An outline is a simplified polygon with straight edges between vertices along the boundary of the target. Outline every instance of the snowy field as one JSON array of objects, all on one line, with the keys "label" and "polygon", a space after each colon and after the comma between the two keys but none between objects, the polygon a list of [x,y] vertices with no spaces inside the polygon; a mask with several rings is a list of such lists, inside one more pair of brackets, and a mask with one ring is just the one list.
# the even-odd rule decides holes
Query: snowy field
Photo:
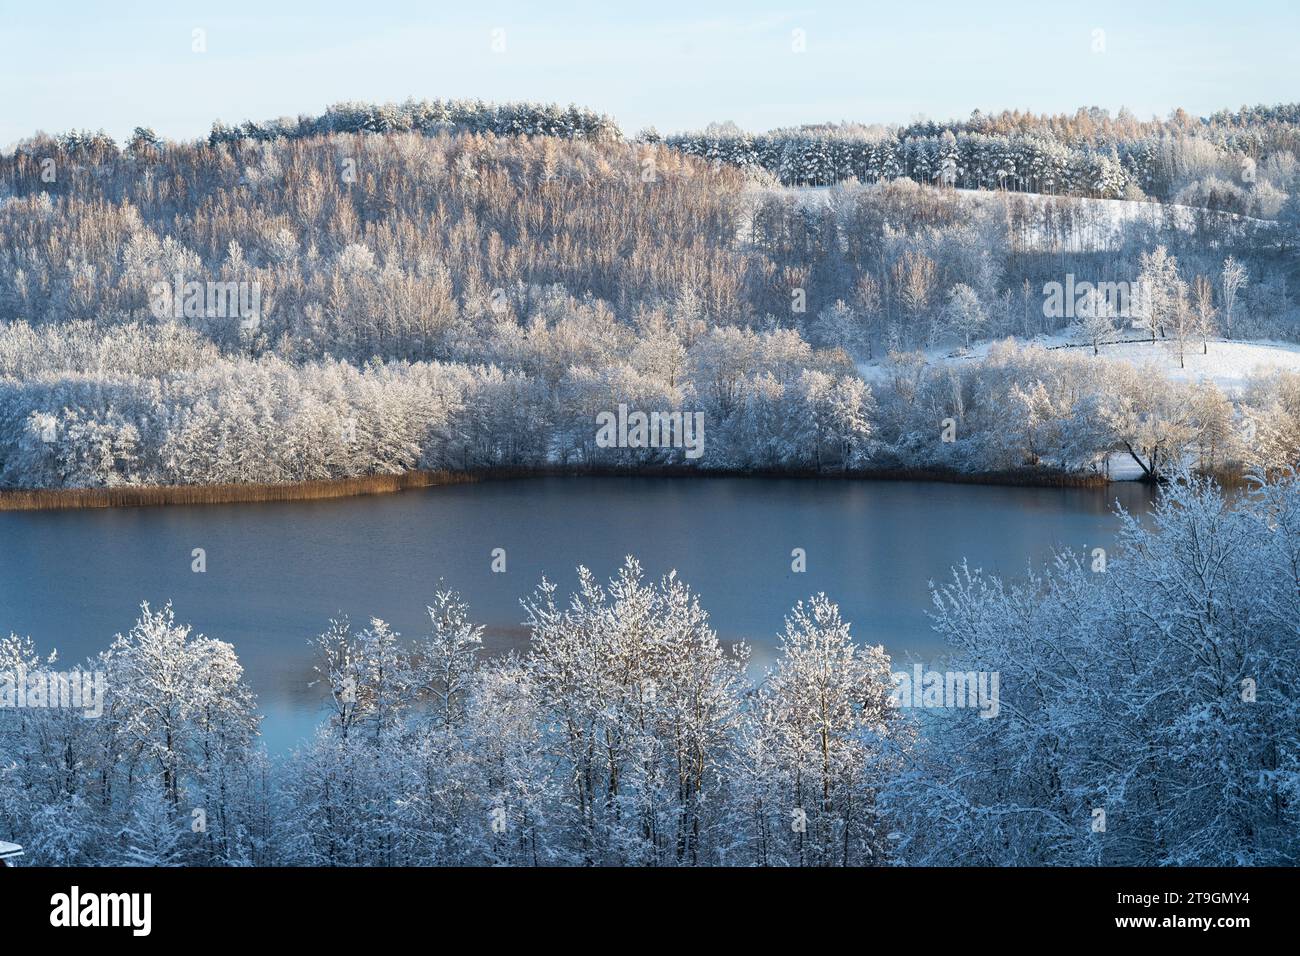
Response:
[{"label": "snowy field", "polygon": [[[1177,352],[1168,342],[1126,342],[1101,346],[1098,360],[1124,362],[1139,368],[1153,366],[1173,381],[1191,382],[1211,381],[1227,394],[1239,394],[1252,373],[1278,369],[1300,372],[1300,344],[1279,342],[1210,340],[1207,353],[1203,355],[1201,343],[1189,343],[1185,355],[1185,367],[1180,367]],[[926,351],[927,359],[933,363],[962,363],[976,361],[985,357],[994,343],[990,341],[973,346],[969,351],[940,348]],[[1074,344],[1064,333],[1053,336],[1040,336],[1030,340],[1016,340],[1022,345],[1034,345],[1053,350],[1091,356],[1091,347]],[[884,373],[884,362],[858,363],[859,374],[868,382],[880,381]]]}]

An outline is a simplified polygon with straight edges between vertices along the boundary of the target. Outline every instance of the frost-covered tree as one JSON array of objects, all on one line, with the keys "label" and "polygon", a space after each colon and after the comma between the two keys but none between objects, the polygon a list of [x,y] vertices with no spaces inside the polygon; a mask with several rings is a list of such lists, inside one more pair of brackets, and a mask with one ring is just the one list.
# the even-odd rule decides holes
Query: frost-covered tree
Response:
[{"label": "frost-covered tree", "polygon": [[812,326],[810,337],[812,341],[821,347],[842,349],[850,355],[856,355],[864,351],[866,342],[866,334],[855,311],[842,300],[837,300],[831,306],[821,311]]},{"label": "frost-covered tree", "polygon": [[113,687],[113,716],[124,744],[144,772],[154,775],[164,796],[177,809],[184,799],[193,799],[195,786],[202,788],[213,768],[210,764],[214,746],[226,750],[228,758],[240,759],[246,754],[257,728],[252,696],[242,682],[242,671],[231,645],[199,635],[192,638],[190,626],[177,623],[170,604],[155,612],[146,604],[141,605],[141,616],[129,633],[118,635],[103,658],[108,670],[107,680]]},{"label": "frost-covered tree", "polygon": [[950,289],[942,314],[942,320],[945,326],[969,348],[973,336],[983,330],[988,322],[988,317],[974,290],[970,286],[960,283]]},{"label": "frost-covered tree", "polygon": [[432,696],[432,719],[444,729],[453,727],[463,720],[466,700],[474,681],[478,654],[482,644],[482,626],[471,623],[468,606],[455,591],[441,588],[434,593],[434,603],[426,608],[431,622],[430,634],[417,646],[414,681]]},{"label": "frost-covered tree", "polygon": [[1116,312],[1114,305],[1094,287],[1089,290],[1079,311],[1077,329],[1078,338],[1092,347],[1094,356],[1098,355],[1100,345],[1110,343],[1116,336],[1118,331],[1115,324]]},{"label": "frost-covered tree", "polygon": [[1187,285],[1180,275],[1176,259],[1169,254],[1165,246],[1161,245],[1141,256],[1141,270],[1137,281],[1140,302],[1134,322],[1134,326],[1149,331],[1152,344],[1176,321],[1184,305],[1187,295]]},{"label": "frost-covered tree", "polygon": [[1208,354],[1208,339],[1214,335],[1217,329],[1218,310],[1214,303],[1213,282],[1206,276],[1198,275],[1193,282],[1192,289],[1193,293],[1191,333],[1194,337],[1202,339],[1203,354]]},{"label": "frost-covered tree", "polygon": [[776,663],[760,688],[735,771],[744,783],[743,821],[747,862],[763,865],[880,865],[889,862],[887,833],[875,797],[907,749],[910,734],[899,710],[891,703],[890,659],[882,648],[856,645],[835,604],[820,594],[796,605],[787,620]]},{"label": "frost-covered tree", "polygon": [[1224,262],[1220,278],[1220,285],[1223,307],[1224,333],[1227,338],[1232,339],[1234,311],[1238,293],[1248,282],[1248,273],[1246,267],[1230,255]]},{"label": "frost-covered tree", "polygon": [[1297,658],[1284,647],[1300,621],[1300,602],[1293,574],[1300,486],[1293,474],[1231,503],[1211,483],[1183,478],[1168,485],[1150,520],[1127,517],[1119,548],[1099,571],[1096,558],[1062,554],[1052,566],[1022,584],[963,569],[935,593],[937,628],[959,651],[953,668],[1000,673],[1000,711],[994,720],[968,712],[924,722],[917,761],[891,788],[886,804],[902,817],[900,855],[914,863],[1026,865],[1293,865],[1300,847],[1295,838],[1300,742],[1294,694]]},{"label": "frost-covered tree", "polygon": [[583,862],[697,863],[710,860],[732,836],[715,828],[715,814],[726,796],[725,764],[739,716],[744,657],[726,656],[692,592],[671,574],[656,584],[645,584],[639,564],[631,557],[605,587],[587,569],[580,569],[578,587],[567,606],[557,603],[555,586],[545,581],[525,607],[534,642],[526,664],[540,704],[556,732],[548,747],[568,788],[563,824],[574,836],[576,857]]},{"label": "frost-covered tree", "polygon": [[190,831],[188,814],[182,819],[176,808],[156,781],[150,780],[141,786],[133,798],[129,820],[119,834],[123,847],[120,865],[156,867],[180,865],[183,861],[181,851],[185,839]]}]

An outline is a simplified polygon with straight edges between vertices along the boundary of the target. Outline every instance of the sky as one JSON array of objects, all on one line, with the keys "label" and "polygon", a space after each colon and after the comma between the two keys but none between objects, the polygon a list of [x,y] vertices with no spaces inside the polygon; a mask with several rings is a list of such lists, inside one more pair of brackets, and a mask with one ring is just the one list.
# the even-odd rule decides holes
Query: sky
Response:
[{"label": "sky", "polygon": [[571,2],[320,0],[308,3],[237,0],[205,3],[0,0],[0,149],[37,132],[100,127],[123,141],[138,124],[173,140],[204,137],[213,122],[317,114],[341,100],[398,101],[411,97],[574,103],[612,115],[629,135],[651,124],[666,134],[728,119],[753,132],[806,122],[839,121],[905,123],[923,116],[943,120],[1009,108],[1056,112],[1091,106],[1163,116],[1177,106],[1202,116],[1225,107],[1300,100],[1300,4],[1297,0],[1062,2],[951,2],[947,0],[776,4],[662,0]]}]

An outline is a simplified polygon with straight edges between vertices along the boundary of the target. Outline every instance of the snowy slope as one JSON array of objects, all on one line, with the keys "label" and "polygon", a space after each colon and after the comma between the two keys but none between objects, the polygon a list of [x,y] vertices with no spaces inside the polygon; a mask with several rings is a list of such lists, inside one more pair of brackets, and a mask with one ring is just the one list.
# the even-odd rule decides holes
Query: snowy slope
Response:
[{"label": "snowy slope", "polygon": [[1208,345],[1208,354],[1203,354],[1199,343],[1195,343],[1185,354],[1185,367],[1180,369],[1177,354],[1171,348],[1158,344],[1154,347],[1149,343],[1130,343],[1102,346],[1099,357],[1112,361],[1122,361],[1140,367],[1152,364],[1161,369],[1169,379],[1183,382],[1210,381],[1228,394],[1239,392],[1252,372],[1278,368],[1300,372],[1300,346],[1293,343],[1212,341]]},{"label": "snowy slope", "polygon": [[976,204],[1022,202],[1039,209],[1047,207],[1055,211],[1068,210],[1075,231],[1062,248],[1057,245],[1054,232],[1039,229],[1022,238],[1027,248],[1039,251],[1074,252],[1102,251],[1115,248],[1122,242],[1124,227],[1132,223],[1144,223],[1154,226],[1166,224],[1191,233],[1200,220],[1208,220],[1242,231],[1270,229],[1276,225],[1272,222],[1225,212],[1171,203],[1047,195],[1034,193],[1014,193],[977,190],[957,190]]},{"label": "snowy slope", "polygon": [[[978,205],[1010,203],[1025,203],[1032,207],[1046,208],[1056,216],[1067,210],[1074,228],[1072,235],[1063,245],[1056,242],[1055,231],[1031,226],[1028,234],[1016,237],[1025,249],[1033,251],[1078,252],[1102,251],[1115,248],[1121,241],[1125,225],[1142,222],[1152,225],[1166,223],[1191,232],[1200,218],[1208,218],[1243,231],[1275,228],[1276,224],[1270,221],[1178,204],[1118,199],[1100,199],[1030,193],[967,189],[956,189],[955,193]],[[773,187],[763,186],[761,191],[790,198],[802,206],[815,209],[830,203],[834,186],[803,186]]]},{"label": "snowy slope", "polygon": [[[1170,380],[1187,382],[1211,381],[1229,395],[1240,392],[1252,372],[1279,369],[1300,372],[1300,346],[1294,343],[1211,340],[1208,345],[1208,354],[1202,354],[1200,343],[1190,343],[1185,356],[1186,368],[1180,368],[1176,352],[1166,343],[1128,342],[1101,346],[1098,358],[1107,361],[1126,362],[1138,368],[1153,366],[1161,370]],[[978,360],[987,354],[993,343],[987,342],[975,346],[968,352],[960,353],[948,348],[930,350],[926,356],[933,363],[960,363]],[[1077,346],[1063,335],[1040,336],[1026,343],[1076,354],[1091,355],[1091,346]],[[858,372],[868,382],[879,380],[883,374],[883,363],[858,363]]]}]

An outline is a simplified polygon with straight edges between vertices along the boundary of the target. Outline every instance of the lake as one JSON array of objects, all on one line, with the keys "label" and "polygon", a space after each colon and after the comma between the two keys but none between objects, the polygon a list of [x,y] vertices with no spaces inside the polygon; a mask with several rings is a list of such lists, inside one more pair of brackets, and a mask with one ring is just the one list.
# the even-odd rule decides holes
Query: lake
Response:
[{"label": "lake", "polygon": [[[898,659],[930,659],[944,650],[928,624],[929,581],[944,581],[959,561],[1013,578],[1048,560],[1055,549],[1085,550],[1113,545],[1119,525],[1113,506],[1145,513],[1153,493],[1147,486],[1120,482],[1103,489],[1025,488],[918,482],[744,478],[599,478],[555,477],[439,487],[390,495],[308,502],[0,513],[0,630],[32,636],[42,653],[57,648],[64,669],[107,647],[115,633],[130,630],[141,601],[174,604],[178,620],[234,645],[264,714],[263,735],[271,752],[283,752],[308,735],[323,713],[308,640],[341,613],[359,625],[379,615],[408,637],[423,633],[428,623],[424,608],[441,579],[465,595],[492,651],[526,644],[519,601],[546,575],[568,592],[580,563],[606,579],[632,553],[654,578],[672,569],[696,590],[722,640],[752,642],[759,667],[769,660],[785,614],[796,600],[823,590],[837,602],[859,641],[883,644]],[[506,573],[491,571],[491,552],[506,549]],[[806,551],[807,572],[793,573],[791,551]],[[194,548],[206,551],[206,573],[191,571]]]}]

